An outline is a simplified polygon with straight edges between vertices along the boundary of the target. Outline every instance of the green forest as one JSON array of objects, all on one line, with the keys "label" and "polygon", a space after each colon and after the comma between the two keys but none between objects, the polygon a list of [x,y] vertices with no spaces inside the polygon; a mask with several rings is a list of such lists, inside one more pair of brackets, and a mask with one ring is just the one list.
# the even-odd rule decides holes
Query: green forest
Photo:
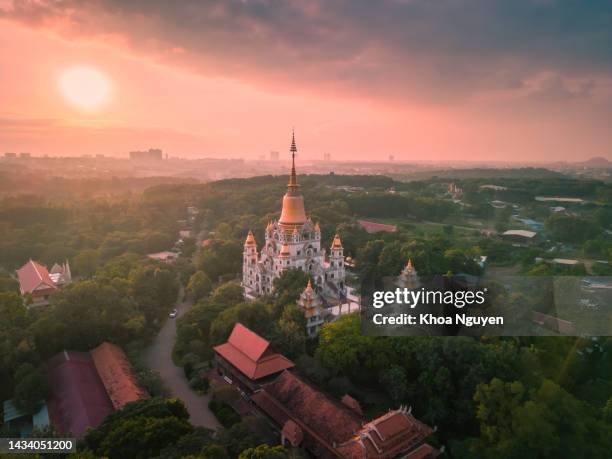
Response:
[{"label": "green forest", "polygon": [[[349,315],[324,326],[317,340],[306,339],[303,315],[295,303],[309,278],[302,271],[290,271],[276,281],[274,295],[246,303],[239,282],[244,238],[250,229],[261,244],[266,223],[278,216],[287,178],[265,176],[205,183],[163,183],[138,191],[99,193],[90,198],[68,192],[50,199],[43,194],[6,195],[0,202],[0,399],[12,398],[26,412],[48,393],[40,365],[63,349],[88,350],[106,340],[121,345],[136,366],[139,381],[154,398],[136,402],[113,414],[83,439],[75,458],[286,458],[289,453],[258,431],[256,419],[244,419],[226,410],[228,393],[214,393],[212,408],[224,428],[217,433],[192,426],[181,400],[169,399],[162,382],[139,363],[139,354],[157,333],[180,295],[185,295],[196,304],[179,319],[173,354],[195,390],[209,390],[201,374],[209,367],[213,346],[226,340],[237,321],[271,341],[278,350],[296,362],[299,374],[336,398],[348,393],[358,400],[370,419],[400,405],[411,406],[416,417],[438,429],[429,443],[445,449],[446,458],[606,458],[612,449],[612,338],[538,337],[493,338],[443,337],[363,337],[357,315]],[[335,232],[341,235],[346,255],[355,261],[350,283],[356,287],[364,276],[394,276],[411,258],[421,275],[455,273],[484,274],[477,258],[487,256],[489,269],[509,269],[520,275],[609,275],[612,271],[612,185],[599,181],[524,174],[487,177],[483,171],[454,181],[463,191],[460,205],[447,195],[448,178],[438,177],[404,182],[382,176],[300,175],[307,214],[321,225],[323,245],[330,245]],[[52,297],[49,307],[31,309],[20,295],[14,272],[30,258],[49,265],[69,259],[75,280]],[[513,204],[522,217],[543,223],[542,238],[534,245],[518,247],[484,230],[500,232],[523,224],[513,217]],[[181,254],[173,265],[151,260],[145,255],[174,247],[189,205],[197,208],[192,237],[181,241]],[[566,213],[552,213],[551,204],[534,200],[538,195],[582,198],[583,204],[565,204]],[[357,223],[361,219],[397,225],[397,232],[369,234]],[[548,261],[560,256],[580,259],[580,266],[564,272]],[[494,199],[509,204],[501,210],[489,205]],[[481,188],[493,181],[500,189]]]}]

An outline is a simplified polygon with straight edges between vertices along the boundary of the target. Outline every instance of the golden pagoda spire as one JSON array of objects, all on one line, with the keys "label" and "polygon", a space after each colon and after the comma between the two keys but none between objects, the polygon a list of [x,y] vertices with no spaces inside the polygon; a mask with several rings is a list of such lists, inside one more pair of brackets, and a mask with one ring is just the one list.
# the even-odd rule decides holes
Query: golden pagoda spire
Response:
[{"label": "golden pagoda spire", "polygon": [[294,132],[292,132],[292,140],[290,150],[292,157],[292,168],[286,194],[283,198],[283,205],[279,222],[280,225],[288,226],[303,225],[307,220],[304,207],[303,197],[299,191],[295,167],[295,157],[297,150]]},{"label": "golden pagoda spire", "polygon": [[292,168],[288,186],[291,191],[293,191],[298,187],[297,180],[295,165],[295,157],[297,150],[295,139],[295,134],[293,129],[292,132],[292,140],[291,144],[290,151],[292,155]]}]

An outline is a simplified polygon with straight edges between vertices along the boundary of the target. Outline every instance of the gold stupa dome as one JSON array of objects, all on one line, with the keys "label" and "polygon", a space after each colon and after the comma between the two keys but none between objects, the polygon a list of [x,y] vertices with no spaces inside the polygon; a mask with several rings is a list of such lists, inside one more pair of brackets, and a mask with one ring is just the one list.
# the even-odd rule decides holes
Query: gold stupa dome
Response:
[{"label": "gold stupa dome", "polygon": [[279,220],[279,224],[287,226],[296,225],[303,225],[307,220],[305,212],[303,197],[299,189],[295,167],[295,154],[297,151],[294,134],[292,136],[291,152],[292,154],[292,169],[286,193],[283,198],[283,202],[281,216]]}]

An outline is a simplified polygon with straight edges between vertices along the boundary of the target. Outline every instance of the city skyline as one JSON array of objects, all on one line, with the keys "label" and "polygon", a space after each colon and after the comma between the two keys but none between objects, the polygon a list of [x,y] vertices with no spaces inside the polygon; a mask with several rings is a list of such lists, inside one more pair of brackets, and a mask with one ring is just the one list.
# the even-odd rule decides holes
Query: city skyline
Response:
[{"label": "city skyline", "polygon": [[63,155],[103,154],[125,158],[128,151],[158,146],[172,156],[256,159],[272,150],[287,152],[286,133],[295,125],[304,158],[322,158],[326,152],[336,160],[386,160],[391,153],[397,161],[581,161],[597,155],[611,159],[612,78],[610,74],[612,49],[612,8],[608,2],[591,2],[587,8],[570,1],[535,0],[508,3],[496,1],[427,2],[418,0],[402,2],[363,3],[185,2],[170,7],[161,2],[129,2],[97,1],[86,5],[70,1],[13,2],[0,0],[0,39],[5,45],[0,55],[3,83],[0,87],[0,150]]}]

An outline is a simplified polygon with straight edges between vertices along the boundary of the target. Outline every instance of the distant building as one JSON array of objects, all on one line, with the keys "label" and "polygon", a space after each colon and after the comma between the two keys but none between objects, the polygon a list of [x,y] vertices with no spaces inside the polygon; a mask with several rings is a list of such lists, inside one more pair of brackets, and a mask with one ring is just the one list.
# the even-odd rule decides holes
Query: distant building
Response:
[{"label": "distant building", "polygon": [[289,371],[285,371],[272,382],[265,384],[250,397],[259,409],[274,422],[281,434],[281,442],[296,447],[300,446],[317,458],[388,459],[399,457],[410,459],[432,459],[438,456],[441,452],[423,442],[435,430],[415,418],[407,408],[401,407],[369,422],[365,422],[359,412],[360,408],[333,400]]},{"label": "distant building", "polygon": [[389,159],[390,162],[393,162],[395,160],[395,156],[393,155],[389,155],[388,159]]},{"label": "distant building", "polygon": [[541,202],[555,202],[574,203],[578,203],[580,204],[584,202],[584,200],[580,198],[555,197],[547,197],[537,196],[534,200]]},{"label": "distant building", "polygon": [[5,158],[17,158],[17,154],[12,152],[6,152],[4,155]]},{"label": "distant building", "polygon": [[397,231],[397,225],[391,225],[378,223],[362,220],[358,220],[359,225],[367,232],[370,233],[383,232],[387,232],[392,233]]},{"label": "distant building", "polygon": [[130,160],[139,161],[162,161],[162,149],[148,149],[150,150],[138,151],[133,151],[129,152],[129,156]]},{"label": "distant building", "polygon": [[458,199],[462,196],[463,192],[462,188],[461,188],[453,182],[451,182],[448,186],[447,192],[451,195],[453,199]]},{"label": "distant building", "polygon": [[331,161],[331,154],[329,153],[324,153],[323,158],[324,161]]},{"label": "distant building", "polygon": [[41,400],[35,413],[31,414],[23,412],[16,407],[13,400],[8,400],[3,402],[3,417],[4,427],[9,429],[12,432],[18,432],[21,437],[30,437],[34,429],[44,429],[48,427],[50,423],[47,405],[45,401]]},{"label": "distant building", "polygon": [[294,363],[282,355],[273,350],[270,342],[261,337],[240,323],[236,324],[227,342],[214,347],[215,356],[214,360],[217,373],[225,378],[228,383],[237,385],[243,391],[250,393],[258,388],[261,383],[268,380],[285,370],[294,367]]},{"label": "distant building", "polygon": [[179,233],[179,238],[184,239],[189,238],[193,235],[192,234],[191,230],[180,230]]},{"label": "distant building", "polygon": [[60,287],[69,283],[72,281],[71,271],[70,266],[67,260],[61,265],[55,262],[50,272],[49,276],[56,286]]},{"label": "distant building", "polygon": [[579,260],[574,259],[570,259],[554,258],[551,263],[557,266],[570,268],[572,267],[576,267],[582,264]]},{"label": "distant building", "polygon": [[504,209],[508,206],[507,205],[505,202],[497,200],[494,200],[490,202],[490,203],[493,208],[500,209]]},{"label": "distant building", "polygon": [[511,242],[522,243],[534,243],[537,239],[537,233],[532,231],[524,230],[508,230],[501,234],[503,239]]},{"label": "distant building", "polygon": [[56,355],[47,362],[46,367],[47,378],[50,389],[50,395],[47,401],[50,423],[62,435],[69,434],[81,439],[88,429],[97,427],[110,413],[121,408],[130,402],[149,397],[148,393],[137,385],[130,362],[120,348],[108,342],[103,343],[89,352],[64,351]]},{"label": "distant building", "polygon": [[171,263],[173,262],[178,258],[179,254],[177,252],[165,251],[149,254],[146,256],[150,259],[167,263]]},{"label": "distant building", "polygon": [[279,152],[277,151],[270,151],[270,160],[273,161],[278,161],[279,159]]},{"label": "distant building", "polygon": [[560,319],[556,317],[536,311],[532,311],[532,321],[536,324],[542,327],[562,335],[575,335],[576,331],[574,323],[566,320]]},{"label": "distant building", "polygon": [[31,158],[31,154],[26,152],[23,152],[19,154],[19,157],[23,159],[27,159]]},{"label": "distant building", "polygon": [[29,295],[33,300],[32,306],[43,306],[48,304],[50,295],[54,293],[62,286],[71,282],[72,278],[70,268],[68,261],[61,265],[55,263],[50,274],[46,266],[30,259],[27,263],[17,270],[17,275],[20,287],[20,292],[22,296]]},{"label": "distant building", "polygon": [[310,279],[307,286],[298,299],[297,304],[301,309],[306,319],[306,332],[308,337],[311,338],[316,337],[321,327],[324,323],[324,309],[321,297],[313,290]]},{"label": "distant building", "polygon": [[479,189],[484,190],[503,191],[507,190],[507,187],[490,184],[480,185]]}]

